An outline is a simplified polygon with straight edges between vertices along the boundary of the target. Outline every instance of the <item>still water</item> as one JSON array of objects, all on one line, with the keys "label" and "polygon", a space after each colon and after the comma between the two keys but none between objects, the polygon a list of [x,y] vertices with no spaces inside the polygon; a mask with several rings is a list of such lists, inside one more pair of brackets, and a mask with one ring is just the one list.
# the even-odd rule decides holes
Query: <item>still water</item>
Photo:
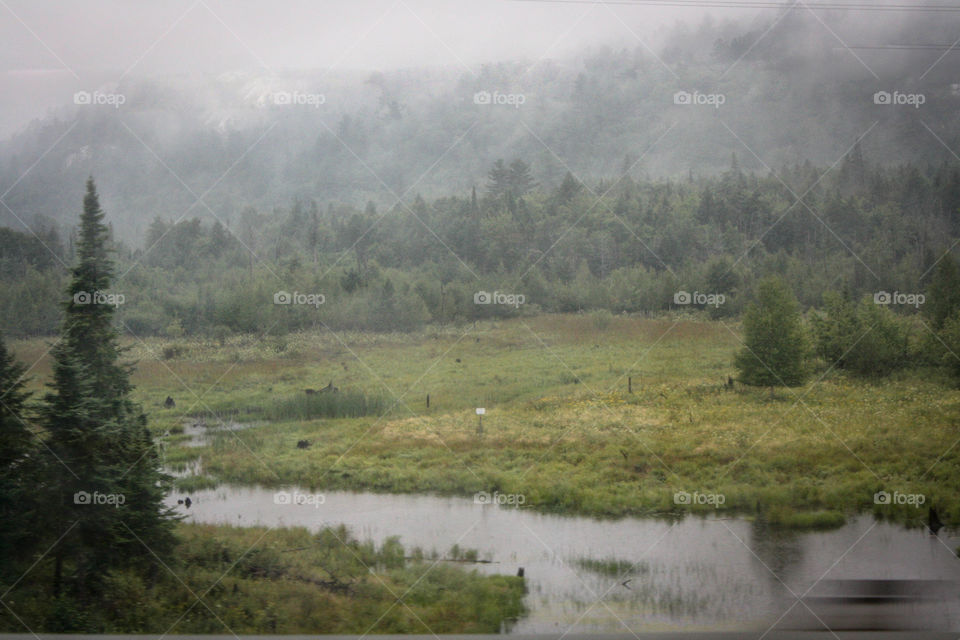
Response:
[{"label": "still water", "polygon": [[[800,595],[817,580],[852,579],[915,579],[960,581],[960,564],[954,552],[960,542],[957,531],[941,530],[939,536],[862,516],[833,531],[808,533],[781,532],[744,519],[688,517],[678,521],[635,518],[612,520],[542,514],[527,510],[450,497],[342,492],[315,493],[303,488],[286,488],[289,503],[273,489],[224,485],[216,489],[191,493],[192,507],[177,505],[178,494],[167,498],[190,522],[318,528],[345,524],[357,538],[379,542],[396,535],[408,550],[417,547],[445,556],[453,545],[479,551],[477,571],[513,575],[523,566],[528,588],[528,614],[509,628],[510,633],[607,632],[674,630],[766,629],[796,602],[790,591]],[[943,631],[960,629],[960,607],[956,598],[922,613],[927,623]]]}]

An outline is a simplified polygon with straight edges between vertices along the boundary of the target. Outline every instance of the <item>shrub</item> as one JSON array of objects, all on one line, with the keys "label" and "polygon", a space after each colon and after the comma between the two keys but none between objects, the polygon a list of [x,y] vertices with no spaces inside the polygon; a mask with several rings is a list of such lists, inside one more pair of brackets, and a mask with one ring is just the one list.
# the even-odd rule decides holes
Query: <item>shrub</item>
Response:
[{"label": "shrub", "polygon": [[759,283],[757,300],[748,307],[743,319],[744,333],[744,348],[736,355],[735,364],[739,372],[739,380],[745,384],[759,386],[797,386],[803,383],[807,376],[805,361],[807,346],[797,301],[785,283],[780,278],[768,278]]},{"label": "shrub", "polygon": [[816,352],[830,365],[862,375],[886,375],[908,363],[908,334],[903,320],[886,307],[875,304],[870,296],[865,296],[856,307],[838,293],[828,292],[824,297],[824,310],[811,316],[811,324],[815,338]]},{"label": "shrub", "polygon": [[908,336],[902,320],[888,308],[874,304],[870,297],[865,297],[857,309],[857,319],[859,327],[862,331],[858,341],[851,348],[847,361],[850,370],[862,375],[886,375],[908,363]]}]

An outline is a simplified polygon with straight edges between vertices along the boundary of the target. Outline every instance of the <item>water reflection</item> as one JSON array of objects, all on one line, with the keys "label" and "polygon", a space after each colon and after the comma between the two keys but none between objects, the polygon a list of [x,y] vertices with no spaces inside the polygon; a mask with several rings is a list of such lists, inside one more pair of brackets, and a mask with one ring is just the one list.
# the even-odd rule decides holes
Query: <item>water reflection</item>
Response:
[{"label": "water reflection", "polygon": [[790,582],[795,577],[792,571],[800,564],[803,558],[803,546],[801,542],[801,535],[797,532],[770,525],[766,518],[758,517],[750,524],[750,532],[749,547],[755,555],[755,560],[761,564],[771,588],[777,590],[782,589],[782,582]]},{"label": "water reflection", "polygon": [[[797,601],[790,593],[801,594],[818,580],[863,578],[960,580],[960,564],[952,551],[960,542],[943,530],[939,538],[863,516],[832,532],[788,533],[757,520],[689,517],[677,521],[631,518],[612,520],[559,516],[493,505],[479,505],[468,499],[436,496],[325,492],[322,500],[277,502],[276,492],[262,488],[225,486],[192,494],[192,509],[179,508],[189,521],[248,525],[303,526],[313,529],[343,523],[359,537],[380,542],[395,534],[405,546],[446,555],[453,545],[478,550],[478,558],[490,563],[474,565],[478,571],[514,575],[523,566],[527,582],[529,614],[510,629],[514,633],[651,631],[677,629],[766,629]],[[960,629],[960,613],[955,601],[945,608],[941,628]],[[286,488],[286,493],[314,494],[306,489]],[[173,506],[180,495],[168,497]]]}]

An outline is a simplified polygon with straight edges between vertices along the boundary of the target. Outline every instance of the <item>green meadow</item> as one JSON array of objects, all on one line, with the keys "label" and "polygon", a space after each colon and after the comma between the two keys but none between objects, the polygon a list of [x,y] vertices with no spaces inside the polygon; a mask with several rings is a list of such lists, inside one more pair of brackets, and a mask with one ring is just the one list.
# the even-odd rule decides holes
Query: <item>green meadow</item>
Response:
[{"label": "green meadow", "polygon": [[[334,333],[322,330],[283,336],[237,336],[219,340],[126,340],[137,369],[133,379],[172,469],[202,459],[202,475],[177,479],[187,491],[226,482],[411,493],[422,492],[468,496],[481,491],[524,495],[524,507],[566,514],[664,516],[721,510],[797,528],[837,527],[850,514],[865,511],[916,526],[924,520],[927,506],[935,506],[946,523],[960,523],[958,455],[960,391],[935,372],[911,369],[880,380],[858,378],[822,367],[804,387],[771,389],[728,385],[740,339],[738,324],[686,316],[650,318],[604,314],[545,315],[430,329],[416,333]],[[875,492],[923,493],[924,507],[874,504]],[[723,504],[677,505],[673,495],[677,492],[724,495]],[[187,447],[182,426],[202,421],[212,431],[200,447]],[[20,358],[34,363],[48,346],[40,340],[16,343]],[[47,373],[42,357],[34,369],[34,387]],[[250,427],[216,433],[217,424],[234,422]],[[486,408],[480,435],[476,407]],[[168,395],[176,400],[175,408],[162,407]],[[339,392],[319,392],[331,382]]]}]

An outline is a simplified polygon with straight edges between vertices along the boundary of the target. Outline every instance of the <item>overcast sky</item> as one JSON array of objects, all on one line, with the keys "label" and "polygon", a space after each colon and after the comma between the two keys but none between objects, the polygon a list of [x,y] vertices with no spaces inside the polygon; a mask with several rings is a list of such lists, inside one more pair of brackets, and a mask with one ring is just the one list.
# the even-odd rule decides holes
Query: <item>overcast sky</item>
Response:
[{"label": "overcast sky", "polygon": [[698,15],[702,9],[501,0],[169,0],[150,2],[142,0],[102,0],[71,2],[44,0],[4,0],[22,23],[0,4],[3,45],[0,61],[3,70],[72,68],[77,73],[95,70],[122,71],[135,64],[138,73],[165,72],[192,69],[216,70],[264,65],[274,68],[315,68],[338,64],[350,67],[375,68],[442,63],[471,63],[516,56],[538,57],[610,37],[637,42],[631,31],[642,37],[661,24]]},{"label": "overcast sky", "polygon": [[[705,9],[503,0],[169,0],[149,2],[145,0],[5,0],[0,3],[0,87],[5,99],[0,104],[0,136],[5,136],[60,103],[75,90],[88,89],[121,77],[179,73],[261,69],[265,72],[299,69],[384,69],[439,64],[474,68],[481,63],[507,59],[533,60],[561,56],[587,44],[622,46],[654,45],[657,32],[679,20],[697,23],[706,15]],[[744,16],[741,10],[722,10],[722,17]]]}]

